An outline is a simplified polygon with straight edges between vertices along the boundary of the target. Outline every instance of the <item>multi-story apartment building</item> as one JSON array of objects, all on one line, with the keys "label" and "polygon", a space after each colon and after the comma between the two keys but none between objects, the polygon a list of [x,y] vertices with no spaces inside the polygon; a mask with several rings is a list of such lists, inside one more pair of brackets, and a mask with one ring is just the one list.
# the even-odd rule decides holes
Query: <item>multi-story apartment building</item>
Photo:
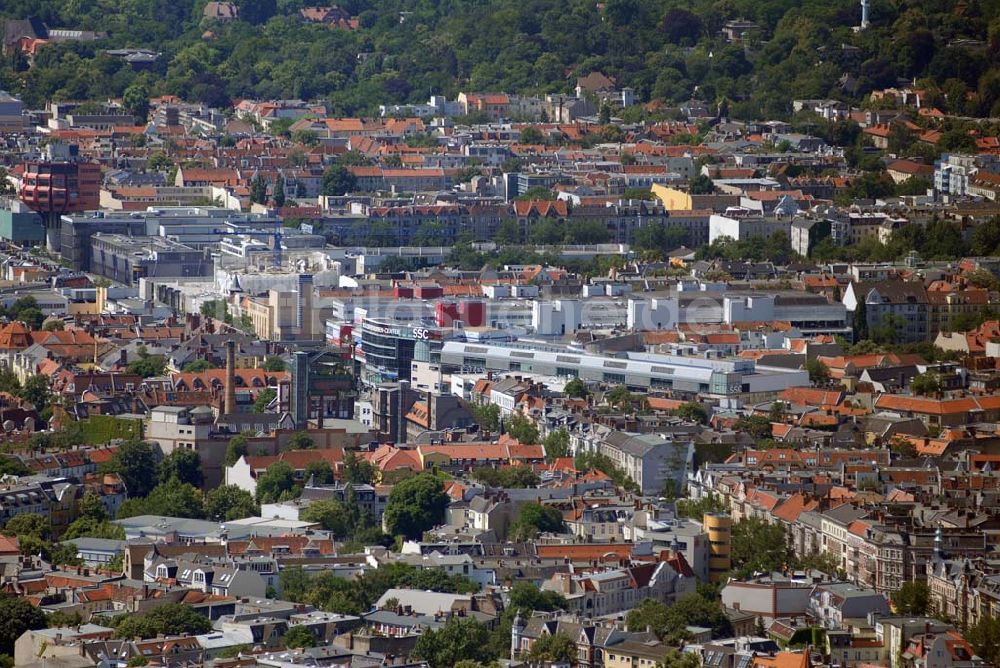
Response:
[{"label": "multi-story apartment building", "polygon": [[647,598],[670,604],[685,595],[694,591],[696,582],[690,569],[682,557],[674,557],[666,561],[620,569],[611,569],[594,573],[557,573],[541,585],[542,591],[555,591],[565,596],[569,613],[600,617],[630,610]]},{"label": "multi-story apartment building", "polygon": [[862,302],[869,334],[873,333],[879,328],[886,328],[893,332],[892,339],[901,343],[921,342],[927,340],[929,333],[928,319],[929,303],[927,291],[922,282],[914,281],[884,280],[878,283],[862,283],[852,282],[845,291],[843,302],[849,311],[854,312]]}]

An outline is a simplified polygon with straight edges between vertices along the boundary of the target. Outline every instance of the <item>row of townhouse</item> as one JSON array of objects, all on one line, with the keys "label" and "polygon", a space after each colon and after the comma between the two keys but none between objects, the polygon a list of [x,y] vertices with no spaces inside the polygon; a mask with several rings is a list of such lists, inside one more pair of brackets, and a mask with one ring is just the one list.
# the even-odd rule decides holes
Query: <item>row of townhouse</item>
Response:
[{"label": "row of townhouse", "polygon": [[675,554],[667,559],[654,563],[580,573],[557,573],[541,585],[541,590],[558,592],[565,597],[569,613],[597,617],[601,617],[629,611],[648,598],[670,605],[685,595],[695,592],[696,579],[693,572],[681,554]]},{"label": "row of townhouse", "polygon": [[15,516],[29,513],[41,515],[49,519],[54,531],[58,534],[79,516],[79,505],[85,493],[91,490],[103,500],[108,513],[112,515],[126,498],[126,489],[117,474],[93,474],[80,481],[75,478],[60,477],[28,482],[7,482],[0,485],[0,522],[5,523]]},{"label": "row of townhouse", "polygon": [[994,559],[960,557],[932,559],[927,565],[927,579],[931,609],[938,615],[951,620],[964,628],[970,628],[978,624],[982,619],[1000,617],[1000,565]]},{"label": "row of townhouse", "polygon": [[[533,229],[544,221],[583,221],[599,223],[606,230],[608,243],[631,243],[637,230],[649,226],[661,226],[682,234],[688,247],[694,247],[708,242],[710,211],[667,211],[659,202],[607,199],[572,207],[565,201],[517,201],[509,205],[473,204],[441,204],[361,207],[360,212],[345,216],[330,216],[324,219],[324,231],[340,237],[363,236],[362,232],[375,223],[377,234],[391,235],[398,245],[409,245],[430,240],[439,245],[451,245],[464,234],[481,241],[493,240],[504,221],[514,221],[521,241],[530,240]],[[429,170],[383,170],[373,167],[357,167],[358,191],[384,190],[389,185],[401,190],[407,184],[386,181],[385,172]],[[448,184],[424,182],[425,190],[442,190]],[[375,233],[368,228],[367,234]]]},{"label": "row of townhouse", "polygon": [[570,434],[570,448],[576,454],[591,452],[605,456],[634,482],[643,495],[661,494],[666,490],[680,492],[685,483],[694,473],[694,442],[687,434],[668,435],[631,433],[599,425],[593,425],[591,430],[574,429]]},{"label": "row of townhouse", "polygon": [[849,311],[856,312],[859,308],[863,309],[865,323],[869,333],[877,331],[881,327],[892,327],[896,333],[896,340],[902,342],[920,342],[935,339],[940,332],[949,332],[957,319],[971,316],[1000,303],[1000,294],[968,285],[953,284],[942,280],[931,281],[926,285],[921,281],[906,281],[891,279],[874,282],[851,282],[844,293],[843,302]]},{"label": "row of townhouse", "polygon": [[[837,484],[829,472],[790,471],[765,473],[741,471],[731,468],[692,476],[689,486],[700,497],[715,494],[732,513],[734,520],[752,519],[783,526],[793,553],[800,558],[828,554],[850,581],[886,594],[896,591],[906,582],[927,579],[927,565],[942,555],[972,557],[984,555],[989,549],[985,533],[963,526],[961,522],[944,525],[933,521],[940,509],[926,515],[914,504],[901,506],[888,501],[875,505],[854,505],[855,494],[846,487]],[[941,484],[936,470],[891,468],[879,470],[877,479],[891,486],[906,485],[933,495],[938,493]],[[797,492],[786,492],[790,481],[796,482]],[[894,497],[913,501],[913,495]]]}]

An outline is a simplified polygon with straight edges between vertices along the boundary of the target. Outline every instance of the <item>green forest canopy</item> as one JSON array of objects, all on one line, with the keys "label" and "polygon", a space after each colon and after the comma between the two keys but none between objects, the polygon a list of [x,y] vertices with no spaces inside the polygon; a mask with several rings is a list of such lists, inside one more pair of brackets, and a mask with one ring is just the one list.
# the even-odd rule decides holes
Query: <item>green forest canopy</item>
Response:
[{"label": "green forest canopy", "polygon": [[[932,78],[934,103],[966,115],[1000,114],[1000,0],[873,0],[870,29],[856,33],[860,10],[857,0],[607,0],[601,4],[588,0],[348,0],[341,5],[360,19],[360,30],[349,31],[301,22],[296,12],[310,0],[238,0],[243,20],[223,24],[202,20],[205,0],[9,0],[2,10],[7,17],[37,16],[53,27],[107,32],[107,40],[49,44],[40,49],[30,69],[22,56],[3,59],[0,86],[23,97],[28,106],[37,107],[49,99],[97,100],[120,95],[133,83],[143,83],[152,95],[170,94],[220,107],[236,97],[327,99],[337,114],[372,113],[379,103],[424,102],[430,92],[454,96],[461,90],[502,90],[514,93],[571,92],[576,76],[597,70],[636,90],[640,100],[659,99],[677,103],[696,95],[712,104],[724,99],[731,101],[730,115],[739,118],[788,116],[791,98],[859,98],[872,89],[896,85],[898,79]],[[163,52],[151,71],[139,72],[103,51],[121,47],[145,47]],[[725,21],[742,18],[756,22],[761,30],[744,45],[727,44],[720,33]],[[846,73],[856,85],[844,90],[840,78]]]}]

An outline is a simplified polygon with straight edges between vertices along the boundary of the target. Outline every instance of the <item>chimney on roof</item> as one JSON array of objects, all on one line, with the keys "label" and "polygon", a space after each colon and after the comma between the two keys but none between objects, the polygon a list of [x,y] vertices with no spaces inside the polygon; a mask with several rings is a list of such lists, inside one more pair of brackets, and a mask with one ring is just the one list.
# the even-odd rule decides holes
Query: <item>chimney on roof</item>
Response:
[{"label": "chimney on roof", "polygon": [[236,413],[235,375],[235,341],[230,340],[226,342],[226,365],[225,386],[224,413],[227,415],[232,415]]}]

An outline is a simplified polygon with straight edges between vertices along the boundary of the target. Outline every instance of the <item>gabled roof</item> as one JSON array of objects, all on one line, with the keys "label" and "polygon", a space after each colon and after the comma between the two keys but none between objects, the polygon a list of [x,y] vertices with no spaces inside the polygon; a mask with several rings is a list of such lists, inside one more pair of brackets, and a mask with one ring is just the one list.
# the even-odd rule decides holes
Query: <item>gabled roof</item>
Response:
[{"label": "gabled roof", "polygon": [[531,201],[516,201],[513,203],[515,214],[519,217],[530,217],[534,216],[545,217],[565,217],[569,215],[567,202],[563,200],[535,200]]}]

